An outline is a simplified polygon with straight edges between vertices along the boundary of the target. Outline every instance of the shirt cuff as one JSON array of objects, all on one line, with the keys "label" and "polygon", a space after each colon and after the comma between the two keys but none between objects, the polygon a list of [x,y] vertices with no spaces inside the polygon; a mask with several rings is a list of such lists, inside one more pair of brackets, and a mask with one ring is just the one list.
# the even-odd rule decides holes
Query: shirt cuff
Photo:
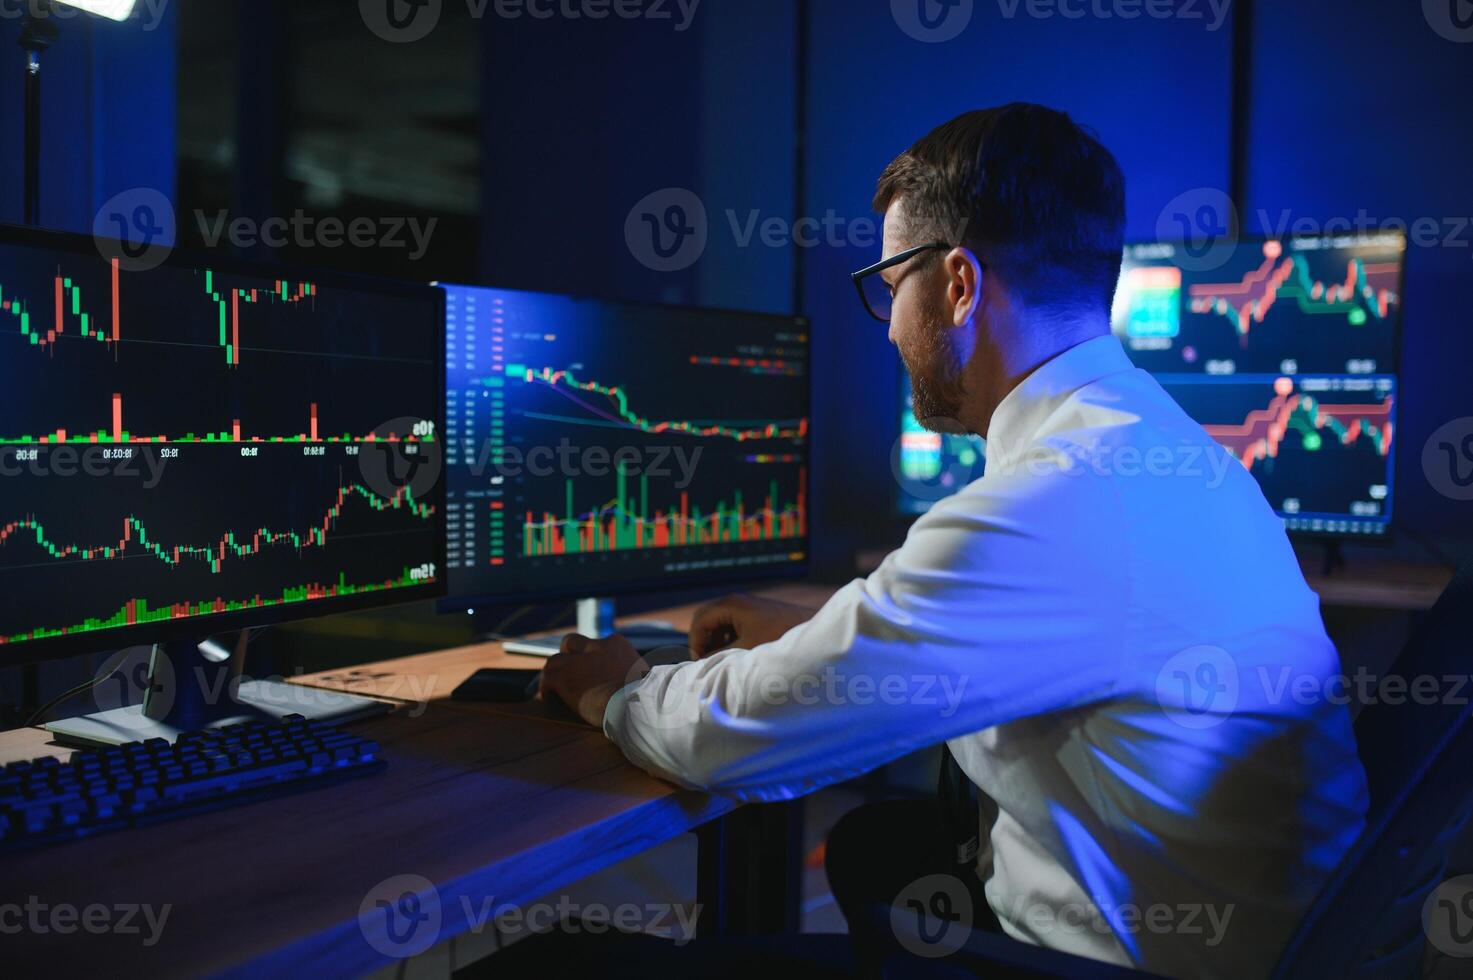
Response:
[{"label": "shirt cuff", "polygon": [[602,729],[606,737],[622,747],[622,742],[619,736],[623,729],[628,712],[628,707],[626,702],[628,694],[642,683],[642,679],[627,684],[614,693],[607,704],[603,719]]}]

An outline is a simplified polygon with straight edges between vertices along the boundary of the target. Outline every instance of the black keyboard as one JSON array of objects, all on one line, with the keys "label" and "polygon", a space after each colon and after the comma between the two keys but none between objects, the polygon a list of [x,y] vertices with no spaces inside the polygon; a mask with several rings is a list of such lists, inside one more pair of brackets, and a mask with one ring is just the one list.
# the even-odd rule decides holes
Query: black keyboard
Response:
[{"label": "black keyboard", "polygon": [[67,762],[52,757],[0,767],[0,852],[82,838],[110,830],[140,825],[309,789],[348,777],[381,772],[386,766],[375,743],[294,714],[279,721],[253,721],[183,734],[173,745],[161,737],[114,747],[76,751]]}]

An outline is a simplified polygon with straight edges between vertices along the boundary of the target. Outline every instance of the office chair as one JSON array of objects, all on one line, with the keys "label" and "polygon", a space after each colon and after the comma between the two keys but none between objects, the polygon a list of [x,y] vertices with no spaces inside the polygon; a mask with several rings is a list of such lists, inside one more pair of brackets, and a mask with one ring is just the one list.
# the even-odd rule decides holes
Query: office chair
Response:
[{"label": "office chair", "polygon": [[[1370,798],[1367,827],[1326,884],[1285,947],[1271,976],[1276,980],[1346,976],[1355,980],[1402,980],[1420,976],[1425,946],[1421,909],[1432,891],[1445,879],[1448,850],[1473,813],[1473,690],[1454,691],[1442,678],[1473,675],[1473,565],[1465,565],[1416,629],[1389,672],[1409,681],[1422,676],[1438,678],[1438,704],[1419,703],[1409,696],[1397,704],[1383,698],[1363,709],[1355,724],[1358,748],[1368,779]],[[878,972],[886,978],[1000,977],[1109,978],[1144,974],[1017,942],[1001,935],[973,933],[952,956],[929,960],[911,954],[893,938]],[[893,937],[890,908],[875,908],[870,911],[871,925],[882,936]]]}]

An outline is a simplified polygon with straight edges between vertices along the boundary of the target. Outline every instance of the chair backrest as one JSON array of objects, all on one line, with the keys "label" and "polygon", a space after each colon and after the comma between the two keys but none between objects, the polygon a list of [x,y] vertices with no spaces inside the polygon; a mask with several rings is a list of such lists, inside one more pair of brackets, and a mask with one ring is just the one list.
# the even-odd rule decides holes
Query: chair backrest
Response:
[{"label": "chair backrest", "polygon": [[1404,687],[1380,688],[1383,696],[1364,707],[1355,724],[1359,750],[1367,775],[1371,800],[1366,829],[1324,888],[1286,947],[1274,974],[1275,978],[1346,977],[1368,980],[1419,976],[1426,938],[1421,917],[1424,901],[1445,877],[1448,849],[1473,812],[1473,656],[1473,566],[1466,564],[1416,629],[1389,673],[1405,682]]}]

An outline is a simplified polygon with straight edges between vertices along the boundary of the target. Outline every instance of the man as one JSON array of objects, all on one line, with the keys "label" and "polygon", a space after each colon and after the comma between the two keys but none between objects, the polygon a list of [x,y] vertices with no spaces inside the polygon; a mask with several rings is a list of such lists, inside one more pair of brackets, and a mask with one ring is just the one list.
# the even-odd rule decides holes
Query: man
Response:
[{"label": "man", "polygon": [[1017,104],[965,114],[930,133],[884,171],[874,204],[884,215],[883,289],[866,291],[912,375],[917,415],[933,428],[986,435],[986,475],[931,510],[873,576],[848,584],[815,614],[738,598],[701,610],[692,637],[695,661],[646,669],[624,641],[572,638],[547,666],[543,686],[607,733],[635,763],[667,779],[752,801],[796,797],[941,741],[990,801],[978,864],[989,906],[1012,938],[1175,976],[1264,977],[1317,890],[1362,829],[1367,794],[1345,706],[1302,696],[1339,672],[1338,658],[1282,529],[1250,475],[1204,433],[1146,373],[1132,367],[1108,323],[1123,245],[1124,180],[1112,155],[1061,112]]}]

